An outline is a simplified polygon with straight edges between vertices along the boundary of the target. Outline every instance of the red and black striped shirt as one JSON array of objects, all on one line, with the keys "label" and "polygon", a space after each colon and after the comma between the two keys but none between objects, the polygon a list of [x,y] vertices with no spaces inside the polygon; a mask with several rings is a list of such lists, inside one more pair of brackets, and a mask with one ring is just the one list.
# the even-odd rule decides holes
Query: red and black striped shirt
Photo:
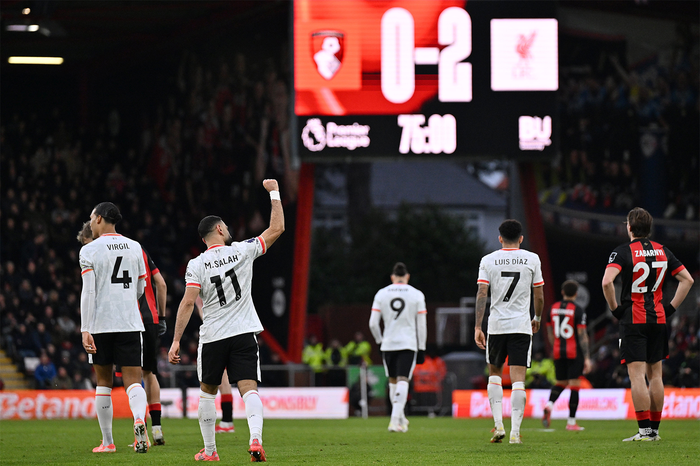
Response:
[{"label": "red and black striped shirt", "polygon": [[620,322],[624,324],[666,323],[666,318],[662,302],[664,280],[669,275],[674,276],[686,268],[673,254],[670,250],[661,244],[645,238],[635,240],[619,246],[612,252],[607,267],[614,267],[620,270],[622,283],[621,296],[621,304],[632,302],[631,311],[627,311]]},{"label": "red and black striped shirt", "polygon": [[562,359],[576,359],[584,357],[581,347],[578,330],[580,328],[586,329],[586,315],[583,309],[570,300],[563,300],[553,304],[550,309],[547,319],[546,325],[551,326],[554,334],[553,349],[553,359],[557,360]]},{"label": "red and black striped shirt", "polygon": [[139,306],[144,324],[158,324],[159,322],[157,304],[156,300],[155,285],[153,279],[153,275],[159,273],[159,270],[146,250],[142,248],[144,261],[146,268],[146,276],[144,293],[139,299]]}]

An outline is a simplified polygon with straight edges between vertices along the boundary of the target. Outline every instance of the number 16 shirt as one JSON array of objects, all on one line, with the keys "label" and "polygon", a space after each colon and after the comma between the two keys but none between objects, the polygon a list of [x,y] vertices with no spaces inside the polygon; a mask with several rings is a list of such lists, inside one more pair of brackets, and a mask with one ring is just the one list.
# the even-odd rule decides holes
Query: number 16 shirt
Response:
[{"label": "number 16 shirt", "polygon": [[504,248],[493,252],[483,257],[479,267],[478,284],[490,285],[491,295],[490,314],[488,322],[488,334],[504,334],[519,333],[532,335],[530,312],[530,308],[532,287],[544,286],[544,281],[542,276],[540,259],[538,255],[527,250],[519,249]]},{"label": "number 16 shirt", "polygon": [[186,286],[199,288],[203,304],[203,323],[200,328],[200,343],[209,343],[245,333],[259,333],[264,330],[253,303],[251,292],[254,260],[265,253],[266,247],[263,237],[257,237],[241,242],[234,242],[231,246],[213,245],[197,257],[189,261],[185,276]]}]

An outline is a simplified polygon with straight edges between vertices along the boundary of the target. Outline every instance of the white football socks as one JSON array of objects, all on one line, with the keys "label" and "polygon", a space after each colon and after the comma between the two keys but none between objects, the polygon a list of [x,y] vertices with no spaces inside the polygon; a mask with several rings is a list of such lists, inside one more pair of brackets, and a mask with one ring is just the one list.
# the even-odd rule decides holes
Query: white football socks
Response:
[{"label": "white football socks", "polygon": [[396,387],[396,391],[393,399],[392,400],[392,410],[391,419],[393,423],[399,424],[404,415],[404,410],[407,399],[408,394],[409,382],[401,380],[397,382]]},{"label": "white football socks", "polygon": [[487,387],[487,393],[496,429],[503,429],[502,405],[503,393],[501,376],[490,376]]},{"label": "white football socks", "polygon": [[249,445],[256,438],[262,445],[263,415],[263,405],[258,393],[257,390],[250,390],[243,395],[242,398],[245,404],[245,409],[249,427],[250,435]]},{"label": "white football socks", "polygon": [[396,392],[396,383],[389,383],[389,395],[390,395],[389,399],[393,405],[393,403]]},{"label": "white football socks", "polygon": [[205,392],[200,389],[198,412],[198,417],[200,428],[204,442],[205,452],[206,455],[212,455],[215,450],[216,452],[215,432],[216,416],[217,416],[215,404],[216,395],[213,395]]},{"label": "white football socks", "polygon": [[511,401],[512,408],[511,421],[511,436],[519,434],[521,425],[523,420],[526,403],[526,393],[525,391],[524,382],[515,382],[512,384]]},{"label": "white football socks", "polygon": [[111,397],[112,388],[104,386],[96,386],[95,406],[98,420],[103,437],[102,441],[104,446],[108,446],[114,443],[113,439],[112,430],[113,409]]},{"label": "white football socks", "polygon": [[129,403],[133,416],[135,422],[139,418],[145,422],[148,403],[147,400],[147,396],[145,391],[141,384],[136,383],[129,386],[126,391],[129,401]]}]

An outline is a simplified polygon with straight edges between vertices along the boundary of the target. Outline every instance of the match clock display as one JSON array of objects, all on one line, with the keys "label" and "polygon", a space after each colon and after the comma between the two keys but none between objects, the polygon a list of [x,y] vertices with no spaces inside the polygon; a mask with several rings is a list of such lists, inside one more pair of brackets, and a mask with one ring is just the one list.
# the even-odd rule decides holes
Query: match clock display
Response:
[{"label": "match clock display", "polygon": [[422,0],[387,1],[353,0],[295,0],[294,5],[294,81],[297,149],[302,159],[310,161],[389,158],[398,156],[547,157],[554,154],[557,144],[556,93],[558,89],[558,27],[555,2]]}]

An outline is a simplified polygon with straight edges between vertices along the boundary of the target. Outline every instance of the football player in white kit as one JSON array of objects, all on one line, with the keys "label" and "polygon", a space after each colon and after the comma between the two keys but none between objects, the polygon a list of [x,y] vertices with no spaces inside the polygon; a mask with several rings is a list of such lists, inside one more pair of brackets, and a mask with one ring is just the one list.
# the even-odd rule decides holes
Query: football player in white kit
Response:
[{"label": "football player in white kit", "polygon": [[230,383],[237,383],[239,392],[244,402],[250,433],[250,445],[248,451],[253,462],[265,462],[266,458],[262,445],[263,406],[257,391],[257,385],[261,378],[258,346],[256,336],[263,328],[256,311],[251,296],[253,261],[264,253],[284,231],[284,217],[277,180],[265,179],[262,184],[270,194],[271,202],[270,226],[259,236],[242,242],[233,242],[227,226],[219,216],[206,216],[199,224],[198,231],[207,247],[206,251],[189,262],[186,273],[186,289],[178,310],[173,342],[169,352],[169,361],[174,364],[180,363],[180,341],[193,310],[196,299],[201,293],[203,320],[201,327],[197,363],[200,392],[198,418],[205,446],[194,458],[199,461],[219,461],[215,439],[216,408],[215,398],[225,368],[228,373]]},{"label": "football player in white kit", "polygon": [[[392,284],[378,291],[374,298],[369,325],[376,342],[380,347],[387,377],[389,378],[390,396],[392,403],[392,411],[388,431],[393,432],[406,432],[409,424],[404,412],[411,377],[416,364],[420,364],[424,361],[427,335],[427,312],[424,294],[419,290],[408,284],[410,277],[405,265],[400,262],[395,264],[391,278]],[[380,328],[380,318],[384,323],[384,333]]]},{"label": "football player in white kit", "polygon": [[[486,350],[486,359],[489,369],[488,397],[495,423],[495,428],[491,443],[501,443],[505,433],[502,416],[502,370],[507,356],[509,362],[512,385],[511,403],[512,407],[510,443],[522,443],[520,432],[526,401],[526,394],[524,384],[526,372],[531,362],[532,335],[539,330],[544,303],[543,284],[539,255],[519,248],[523,240],[521,223],[516,220],[508,219],[499,226],[499,238],[502,248],[483,257],[479,267],[476,305],[475,340],[478,347]],[[486,338],[481,328],[490,286],[491,292],[490,314]],[[534,297],[535,317],[530,319],[531,292]]]},{"label": "football player in white kit", "polygon": [[107,453],[116,451],[112,435],[112,422],[113,410],[111,400],[112,381],[113,364],[122,365],[122,375],[134,421],[134,450],[139,453],[148,452],[148,439],[145,423],[147,404],[147,395],[141,383],[142,349],[142,334],[144,327],[137,300],[144,293],[146,273],[142,250],[139,243],[116,233],[115,226],[122,218],[118,208],[108,201],[96,205],[90,216],[90,225],[94,240],[82,247],[79,256],[83,286],[81,294],[81,321],[82,343],[95,370],[97,381],[95,407],[103,437],[101,445],[92,450],[97,453]]}]

